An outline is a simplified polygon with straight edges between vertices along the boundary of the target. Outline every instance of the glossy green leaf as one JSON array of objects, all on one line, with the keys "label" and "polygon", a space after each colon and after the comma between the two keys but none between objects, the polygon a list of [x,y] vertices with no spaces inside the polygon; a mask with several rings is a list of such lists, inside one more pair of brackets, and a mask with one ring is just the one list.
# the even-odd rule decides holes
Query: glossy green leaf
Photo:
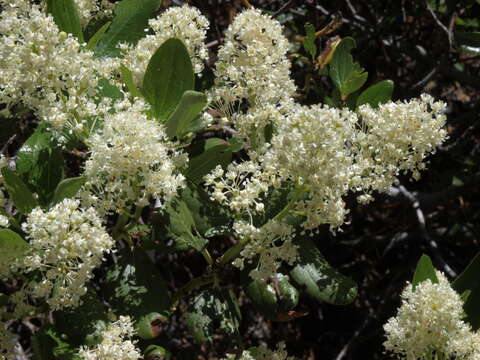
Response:
[{"label": "glossy green leaf", "polygon": [[157,345],[152,344],[148,346],[144,352],[144,359],[147,360],[169,360],[173,357],[169,350],[164,348],[164,347]]},{"label": "glossy green leaf", "polygon": [[350,53],[352,49],[356,47],[355,39],[346,36],[338,45],[335,50],[332,60],[329,65],[329,73],[332,80],[339,91],[340,91],[342,99],[346,99],[347,96],[360,88],[365,82],[367,80],[368,74],[358,63],[354,62],[352,55]]},{"label": "glossy green leaf", "polygon": [[146,70],[143,81],[143,93],[146,99],[152,107],[152,113],[155,118],[162,122],[168,119],[179,103],[185,91],[194,90],[194,74],[192,64],[187,49],[181,40],[175,38],[171,38],[163,43],[151,58]]},{"label": "glossy green leaf", "polygon": [[299,259],[297,265],[290,273],[295,282],[304,287],[305,291],[311,296],[317,300],[337,305],[345,305],[351,303],[355,298],[357,294],[357,285],[353,280],[341,274],[329,265],[311,239],[307,238],[301,238],[298,242]]},{"label": "glossy green leaf", "polygon": [[0,261],[3,263],[8,263],[14,260],[14,259],[21,258],[27,250],[29,246],[27,242],[19,235],[15,232],[9,229],[0,229]]},{"label": "glossy green leaf", "polygon": [[64,173],[64,159],[61,151],[46,124],[42,123],[37,127],[35,131],[25,142],[19,150],[17,154],[16,167],[16,172],[29,187],[33,191],[39,195],[39,200],[42,204],[46,204],[50,199],[58,183],[63,179]]},{"label": "glossy green leaf", "polygon": [[102,37],[109,27],[111,23],[112,22],[108,21],[99,28],[97,32],[89,39],[87,44],[86,46],[86,50],[88,50],[93,51],[96,47],[99,41]]},{"label": "glossy green leaf", "polygon": [[306,35],[302,43],[304,47],[312,58],[315,58],[317,52],[317,48],[315,44],[316,37],[315,30],[314,26],[310,23],[306,23],[304,27],[305,29]]},{"label": "glossy green leaf", "polygon": [[161,4],[161,0],[122,0],[115,6],[115,15],[107,32],[100,39],[95,50],[96,56],[108,56],[112,57],[121,55],[117,46],[118,44],[123,43],[136,44],[139,40],[145,36],[145,30],[148,26],[148,20],[154,16]]},{"label": "glossy green leaf", "polygon": [[126,67],[125,65],[121,64],[120,66],[120,70],[122,78],[122,79],[128,90],[133,97],[142,97],[142,96],[139,90],[136,86],[134,82],[133,77],[131,70]]},{"label": "glossy green leaf", "polygon": [[167,135],[171,138],[175,137],[180,138],[187,133],[193,121],[207,105],[207,98],[205,94],[198,92],[189,90],[184,92],[175,110],[171,115],[166,122],[166,127]]},{"label": "glossy green leaf", "polygon": [[368,104],[374,108],[381,104],[385,103],[391,100],[394,88],[394,83],[390,80],[383,80],[369,87],[362,92],[357,99],[356,104],[356,108],[364,104]]},{"label": "glossy green leaf", "polygon": [[250,280],[245,288],[247,294],[252,300],[255,305],[262,313],[270,318],[274,317],[278,311],[277,295],[275,290],[272,284],[265,281],[249,279]]},{"label": "glossy green leaf", "polygon": [[59,333],[52,325],[44,325],[41,329],[32,336],[32,348],[35,360],[40,360],[82,360],[78,355],[78,350],[74,346],[70,344],[63,334]]},{"label": "glossy green leaf", "polygon": [[294,308],[298,305],[299,299],[299,292],[293,285],[290,281],[289,276],[281,274],[277,274],[276,279],[275,279],[278,283],[278,288],[279,306],[278,310],[282,313],[286,313]]},{"label": "glossy green leaf", "polygon": [[164,315],[160,314],[156,312],[153,312],[140,317],[137,321],[135,325],[137,335],[143,339],[148,340],[155,338],[161,334],[162,328],[162,324],[169,319]]},{"label": "glossy green leaf", "polygon": [[424,254],[421,257],[417,264],[413,278],[412,283],[413,291],[417,285],[423,281],[430,279],[434,283],[438,283],[438,279],[435,272],[435,268],[434,268],[430,257]]},{"label": "glossy green leaf", "polygon": [[1,172],[3,177],[4,183],[10,197],[19,211],[24,214],[28,214],[32,209],[38,206],[38,202],[26,184],[22,181],[20,177],[7,167],[2,167]]},{"label": "glossy green leaf", "polygon": [[214,333],[218,331],[232,340],[238,338],[238,328],[241,320],[241,316],[237,302],[232,292],[225,289],[207,289],[202,291],[189,302],[189,306],[185,316],[187,328],[195,341],[199,343],[212,342]]},{"label": "glossy green leaf", "polygon": [[[474,258],[460,275],[456,278],[452,284],[452,287],[460,294],[467,297],[464,306],[464,310],[467,315],[466,321],[469,322],[474,330],[478,330],[480,327],[480,309],[479,305],[480,301],[480,252]],[[468,296],[462,294],[468,294]]]},{"label": "glossy green leaf", "polygon": [[51,14],[60,31],[65,31],[63,32],[69,33],[76,37],[80,43],[84,43],[84,37],[77,9],[74,0],[47,0],[47,12]]},{"label": "glossy green leaf", "polygon": [[65,179],[60,182],[55,190],[52,200],[52,206],[62,201],[67,198],[74,198],[78,192],[85,182],[85,177],[75,177],[73,178],[69,178]]},{"label": "glossy green leaf", "polygon": [[102,285],[102,290],[105,298],[111,305],[117,314],[128,315],[132,316],[137,320],[146,315],[152,313],[167,314],[170,308],[171,303],[166,282],[161,274],[155,265],[144,251],[140,249],[135,249],[131,251],[126,250],[119,253],[119,259],[116,265],[111,266],[107,273],[105,282]]},{"label": "glossy green leaf", "polygon": [[193,157],[190,159],[188,168],[185,175],[191,182],[198,184],[203,181],[203,177],[217,166],[220,165],[225,168],[231,161],[232,157],[231,145],[222,139],[210,138],[203,144],[204,148],[204,151],[198,155]]}]

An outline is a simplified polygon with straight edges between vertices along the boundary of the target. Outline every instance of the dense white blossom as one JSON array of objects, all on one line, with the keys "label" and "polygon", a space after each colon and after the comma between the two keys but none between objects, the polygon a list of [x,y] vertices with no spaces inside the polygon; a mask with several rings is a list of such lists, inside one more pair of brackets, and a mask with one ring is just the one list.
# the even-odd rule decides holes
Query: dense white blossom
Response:
[{"label": "dense white blossom", "polygon": [[83,125],[90,117],[99,116],[109,109],[106,102],[95,104],[94,97],[97,92],[96,87],[101,76],[110,76],[101,69],[107,69],[109,60],[94,59],[92,52],[84,50],[72,35],[60,32],[52,17],[45,12],[41,7],[26,0],[1,0],[2,11],[0,15],[0,103],[8,105],[3,115],[9,115],[9,109],[20,102],[34,111],[37,117],[51,124],[57,130],[68,124],[72,129],[81,130]]},{"label": "dense white blossom", "polygon": [[414,288],[409,283],[401,294],[402,303],[395,317],[391,318],[384,326],[387,339],[384,343],[385,349],[407,360],[430,359],[433,351],[449,358],[454,355],[456,359],[467,359],[476,360],[480,354],[480,335],[472,331],[469,325],[462,320],[464,316],[463,305],[460,295],[453,290],[444,274],[437,271],[438,283],[434,283],[430,280],[423,281]]},{"label": "dense white blossom", "polygon": [[[277,349],[273,350],[269,350],[269,349],[263,346],[251,348],[247,350],[243,351],[243,352],[239,360],[295,360],[295,357],[289,357],[287,352],[285,348],[285,344],[282,342],[277,345]],[[235,354],[229,354],[225,360],[232,360],[237,359]]]},{"label": "dense white blossom", "polygon": [[184,185],[184,177],[178,172],[177,168],[185,163],[185,157],[174,149],[174,144],[168,141],[163,127],[148,119],[145,113],[146,105],[139,100],[133,104],[126,103],[126,108],[114,114],[109,114],[105,118],[102,132],[93,135],[87,141],[91,154],[85,165],[85,174],[87,181],[82,196],[86,204],[94,205],[100,213],[129,211],[133,205],[146,206],[151,198],[155,198],[164,202],[169,202]]},{"label": "dense white blossom", "polygon": [[294,230],[292,226],[279,221],[271,220],[264,225],[258,228],[244,221],[238,221],[234,223],[234,228],[241,240],[247,243],[241,252],[240,257],[235,260],[233,264],[242,269],[245,261],[251,262],[254,258],[258,257],[258,261],[255,268],[249,273],[253,279],[264,280],[276,273],[282,261],[292,265],[297,257],[297,250],[292,241],[294,234]]},{"label": "dense white blossom", "polygon": [[75,0],[75,3],[80,20],[81,24],[84,26],[93,18],[111,16],[113,13],[114,3],[107,0]]},{"label": "dense white blossom", "polygon": [[131,340],[135,333],[132,321],[129,316],[120,316],[118,320],[110,324],[102,333],[102,339],[101,343],[90,349],[84,346],[80,349],[79,354],[80,357],[85,360],[136,360],[142,357],[140,351],[136,346],[135,341]]},{"label": "dense white blossom", "polygon": [[103,227],[102,222],[93,208],[80,209],[78,200],[66,199],[47,211],[37,208],[32,210],[23,226],[25,232],[30,242],[29,252],[23,262],[27,272],[38,271],[42,274],[41,280],[30,282],[29,287],[30,293],[35,297],[44,298],[53,309],[79,306],[80,298],[87,292],[86,283],[92,276],[93,269],[101,264],[104,254],[110,252],[115,243]]},{"label": "dense white blossom", "polygon": [[188,5],[184,5],[180,7],[172,7],[168,9],[158,17],[149,21],[149,25],[155,34],[148,34],[138,42],[135,46],[124,44],[121,46],[124,54],[124,63],[128,69],[132,71],[133,79],[137,86],[141,86],[146,68],[150,59],[155,52],[164,42],[170,38],[178,38],[184,43],[189,53],[195,73],[200,74],[204,67],[204,63],[208,57],[208,51],[205,46],[206,32],[209,26],[208,20],[202,15],[198,9]]}]

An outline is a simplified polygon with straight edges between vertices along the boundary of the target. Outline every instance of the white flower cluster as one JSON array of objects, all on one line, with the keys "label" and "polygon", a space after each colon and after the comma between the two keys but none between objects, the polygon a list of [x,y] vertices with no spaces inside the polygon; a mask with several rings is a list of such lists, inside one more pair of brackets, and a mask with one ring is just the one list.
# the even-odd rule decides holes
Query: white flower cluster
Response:
[{"label": "white flower cluster", "polygon": [[124,65],[132,71],[134,81],[137,86],[141,86],[146,68],[150,59],[155,52],[164,42],[170,38],[177,38],[183,41],[188,51],[191,58],[195,73],[200,74],[204,67],[204,63],[208,58],[208,51],[205,46],[206,32],[209,26],[208,20],[202,15],[198,9],[188,5],[184,5],[180,7],[171,7],[158,17],[149,21],[150,28],[153,30],[154,34],[145,36],[134,46],[126,44],[121,45],[124,55]]},{"label": "white flower cluster", "polygon": [[[285,348],[285,343],[282,342],[277,345],[277,350],[270,350],[263,346],[251,348],[248,350],[244,350],[239,360],[295,360],[295,357],[289,357],[287,352]],[[232,360],[237,358],[234,354],[229,354],[225,360]]]},{"label": "white flower cluster", "polygon": [[[275,118],[278,112],[277,106],[283,102],[289,100],[296,90],[294,83],[290,76],[290,62],[287,58],[289,43],[282,33],[282,27],[279,22],[255,9],[248,9],[237,15],[225,34],[225,43],[219,49],[215,72],[215,86],[211,95],[213,103],[217,106],[223,116],[234,123],[236,127],[243,135],[250,136],[263,131],[264,127]],[[232,114],[232,107],[234,103],[241,103],[247,100],[249,108],[246,114]]]},{"label": "white flower cluster", "polygon": [[135,332],[132,321],[129,316],[120,316],[118,320],[110,324],[102,333],[102,342],[91,349],[86,347],[82,347],[79,352],[80,357],[85,360],[136,360],[142,357],[139,350],[135,345],[135,341],[131,340]]},{"label": "white flower cluster", "polygon": [[408,284],[402,293],[402,303],[396,316],[388,320],[384,327],[387,339],[384,343],[385,349],[407,360],[430,359],[433,353],[446,358],[456,357],[454,359],[476,360],[480,358],[480,334],[472,331],[471,327],[462,320],[464,316],[463,303],[459,295],[453,290],[444,274],[437,271],[438,283],[434,283],[430,280],[423,281],[413,289],[411,284]]},{"label": "white flower cluster", "polygon": [[75,0],[75,3],[82,26],[85,26],[88,22],[94,18],[99,17],[104,17],[109,16],[113,14],[114,3],[113,3],[108,0]]},{"label": "white flower cluster", "polygon": [[264,280],[276,273],[279,267],[280,262],[284,261],[292,266],[297,257],[297,250],[292,241],[294,234],[294,228],[286,223],[271,220],[259,228],[243,221],[238,221],[234,223],[234,229],[241,239],[245,240],[247,244],[240,253],[241,257],[235,260],[232,264],[243,270],[245,260],[251,261],[258,256],[258,260],[256,268],[251,271],[250,275],[253,279],[260,280]]},{"label": "white flower cluster", "polygon": [[420,179],[420,171],[426,169],[423,160],[427,154],[435,152],[435,148],[446,138],[447,133],[444,127],[446,121],[445,110],[445,103],[439,101],[435,102],[431,95],[423,94],[420,99],[414,99],[402,103],[398,102],[391,102],[380,105],[377,109],[373,109],[368,105],[361,106],[358,110],[358,114],[361,120],[362,131],[357,132],[353,144],[357,153],[356,158],[356,170],[360,175],[357,181],[358,188],[377,190],[383,192],[387,191],[399,173],[411,171],[414,179]]},{"label": "white flower cluster", "polygon": [[27,272],[38,271],[43,275],[40,282],[33,281],[29,285],[29,292],[35,297],[44,298],[53,310],[69,307],[74,307],[80,305],[80,299],[87,291],[85,284],[92,276],[93,269],[101,264],[104,254],[110,252],[114,245],[114,241],[108,234],[102,225],[102,222],[93,208],[80,209],[78,200],[66,199],[46,212],[38,207],[32,210],[22,227],[30,241],[29,254],[24,258],[23,265]]},{"label": "white flower cluster", "polygon": [[133,104],[125,103],[128,107],[114,114],[109,114],[105,117],[103,129],[100,133],[92,135],[87,141],[91,153],[90,158],[86,161],[84,175],[87,179],[82,196],[85,204],[94,206],[101,214],[126,211],[128,212],[133,205],[146,206],[151,198],[155,198],[166,203],[170,201],[184,185],[184,177],[177,172],[177,167],[184,165],[186,158],[174,150],[174,144],[168,141],[164,129],[154,121],[148,119],[145,113],[146,105],[139,100]]},{"label": "white flower cluster", "polygon": [[[5,206],[7,201],[4,194],[2,186],[3,184],[3,178],[0,172],[0,227],[8,227],[9,225],[9,220],[7,216],[5,216]],[[7,158],[2,154],[0,154],[0,171],[3,167],[7,166]]]},{"label": "white flower cluster", "polygon": [[1,0],[0,27],[0,103],[8,105],[3,115],[10,115],[9,110],[14,104],[22,103],[34,111],[38,118],[47,122],[57,129],[62,129],[66,123],[75,128],[81,127],[87,118],[100,115],[109,109],[105,103],[96,104],[93,99],[100,75],[109,76],[102,73],[103,64],[108,62],[94,59],[92,52],[83,50],[75,38],[59,30],[52,17],[46,14],[44,9],[26,0]]}]

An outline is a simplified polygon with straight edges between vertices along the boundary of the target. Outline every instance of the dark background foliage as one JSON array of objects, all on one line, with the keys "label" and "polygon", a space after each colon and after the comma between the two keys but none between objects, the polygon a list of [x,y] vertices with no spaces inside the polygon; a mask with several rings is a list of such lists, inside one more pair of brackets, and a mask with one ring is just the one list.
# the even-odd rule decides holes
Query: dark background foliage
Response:
[{"label": "dark background foliage", "polygon": [[[428,168],[417,183],[403,176],[391,193],[376,196],[376,202],[362,207],[349,198],[350,220],[335,236],[327,228],[321,229],[315,240],[327,260],[340,271],[356,280],[359,285],[359,293],[355,301],[346,307],[321,304],[303,295],[296,311],[304,315],[287,322],[275,322],[267,319],[258,312],[244,293],[237,273],[226,274],[229,286],[239,298],[243,317],[240,330],[246,347],[264,344],[273,347],[280,341],[285,341],[290,354],[303,359],[383,359],[383,324],[393,315],[400,302],[399,295],[406,281],[411,280],[416,263],[423,253],[430,255],[435,266],[451,277],[460,273],[479,250],[480,228],[480,122],[480,39],[464,40],[461,33],[480,31],[480,5],[479,1],[367,0],[302,0],[279,1],[250,0],[252,5],[271,14],[284,24],[286,34],[294,45],[294,52],[307,56],[299,38],[305,34],[304,24],[309,22],[319,31],[335,16],[343,20],[336,32],[316,39],[320,52],[332,36],[351,36],[356,40],[355,59],[370,73],[366,86],[389,78],[395,82],[394,100],[404,100],[427,92],[447,102],[449,138],[428,161]],[[179,309],[163,327],[160,342],[166,345],[178,359],[192,359],[201,351],[200,359],[222,358],[231,344],[231,339],[217,337],[212,345],[196,346],[187,332],[182,314],[187,304],[181,302]],[[201,84],[208,87],[218,45],[222,44],[222,34],[237,12],[246,6],[244,0],[193,0],[187,2],[199,8],[212,24],[207,38],[212,59]],[[155,264],[166,274],[171,291],[204,272],[205,262],[199,253],[193,250],[159,255]],[[300,57],[292,57],[292,74],[300,90],[298,101],[308,104],[323,102],[323,96],[332,90],[330,79],[316,72]],[[30,115],[27,111],[20,122],[2,125],[0,141],[4,153],[11,156],[33,131]],[[80,167],[77,156],[67,154],[67,164],[74,176]],[[218,256],[225,250],[226,242],[210,249],[213,256]],[[22,326],[27,349],[30,330]],[[164,0],[163,7],[183,2]],[[38,321],[34,319],[28,326],[34,328]],[[470,45],[470,52],[464,51],[464,44]],[[8,127],[16,128],[14,137]]]},{"label": "dark background foliage", "polygon": [[[265,320],[250,304],[247,298],[241,296],[243,317],[242,330],[246,344],[266,343],[271,346],[285,339],[290,353],[304,359],[384,359],[382,344],[384,340],[382,326],[400,303],[399,295],[406,281],[411,279],[415,265],[422,253],[430,254],[436,267],[450,275],[459,274],[479,250],[480,228],[480,121],[478,113],[480,109],[480,53],[463,52],[457,32],[480,30],[480,3],[473,1],[424,1],[412,0],[378,1],[362,0],[258,1],[252,0],[251,4],[270,13],[284,24],[287,36],[294,42],[304,33],[304,24],[309,21],[319,31],[335,16],[341,17],[344,24],[334,33],[316,40],[321,51],[331,36],[352,36],[357,42],[355,57],[369,74],[368,85],[388,78],[395,82],[394,100],[408,99],[426,92],[447,102],[449,138],[436,153],[428,159],[428,168],[417,183],[403,177],[392,194],[378,195],[375,202],[367,206],[351,205],[350,224],[343,227],[343,231],[333,235],[323,228],[316,241],[326,258],[342,272],[354,278],[359,283],[359,295],[353,304],[341,307],[318,303],[302,296],[298,311],[309,312],[306,316],[282,323]],[[222,33],[232,18],[244,5],[243,1],[195,0],[188,2],[198,7],[211,21],[209,44],[213,55],[222,41]],[[331,91],[327,77],[314,74],[310,82],[306,79],[313,69],[297,59],[292,68],[292,73],[301,91],[300,101],[307,103],[322,102],[322,91]],[[214,356],[206,348],[205,357]],[[299,44],[298,52],[306,54]]]}]

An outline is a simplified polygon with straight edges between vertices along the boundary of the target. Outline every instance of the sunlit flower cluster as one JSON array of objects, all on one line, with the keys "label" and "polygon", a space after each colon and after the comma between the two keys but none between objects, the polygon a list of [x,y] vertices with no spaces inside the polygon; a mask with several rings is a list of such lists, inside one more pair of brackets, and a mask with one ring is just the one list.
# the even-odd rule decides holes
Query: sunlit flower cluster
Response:
[{"label": "sunlit flower cluster", "polygon": [[[255,9],[248,9],[237,15],[225,34],[225,42],[219,49],[215,72],[216,77],[212,97],[214,105],[226,119],[233,122],[238,130],[245,135],[251,135],[257,131],[262,132],[264,128],[278,112],[277,106],[283,102],[289,100],[296,90],[294,83],[290,76],[290,61],[286,58],[289,42],[282,33],[282,26],[277,21]],[[233,109],[244,101],[250,106],[246,115],[242,115]]]},{"label": "sunlit flower cluster", "polygon": [[80,359],[88,360],[136,360],[142,357],[139,349],[135,346],[135,341],[131,340],[135,333],[132,321],[129,316],[120,316],[118,320],[110,324],[102,333],[102,339],[101,343],[90,349],[86,347],[82,347],[79,352]]},{"label": "sunlit flower cluster", "polygon": [[95,134],[88,139],[88,143],[91,154],[85,165],[84,174],[87,180],[82,196],[85,204],[92,205],[102,214],[116,212],[129,211],[134,204],[141,207],[147,206],[151,198],[167,203],[176,195],[178,190],[184,186],[184,178],[176,169],[185,163],[185,157],[174,150],[174,144],[168,141],[163,128],[145,115],[146,106],[142,101],[138,101],[134,104],[126,103],[126,108],[114,114],[110,114],[105,117],[103,129],[100,133]]},{"label": "sunlit flower cluster", "polygon": [[297,250],[292,241],[294,234],[294,228],[288,224],[278,221],[272,220],[258,228],[244,221],[238,221],[234,224],[234,228],[241,240],[247,242],[241,253],[239,258],[235,260],[233,264],[243,270],[245,261],[250,262],[257,257],[256,267],[249,273],[253,279],[262,280],[274,275],[277,271],[282,261],[292,265],[296,259],[297,255]]},{"label": "sunlit flower cluster", "polygon": [[428,280],[419,283],[413,290],[412,284],[408,284],[402,293],[402,303],[396,316],[390,319],[384,326],[387,339],[384,343],[385,349],[407,360],[430,359],[433,352],[449,358],[453,356],[457,359],[478,359],[480,355],[480,334],[473,332],[470,326],[462,320],[464,316],[463,305],[460,295],[453,290],[444,274],[437,271],[438,284]]},{"label": "sunlit flower cluster", "polygon": [[[277,345],[277,349],[273,350],[269,350],[269,349],[263,346],[251,348],[244,351],[239,359],[242,360],[295,360],[295,357],[289,357],[287,352],[285,348],[285,344],[282,342]],[[230,360],[237,359],[234,354],[229,354],[225,360]]]},{"label": "sunlit flower cluster", "polygon": [[87,292],[86,283],[92,276],[93,269],[101,264],[104,254],[110,252],[115,243],[103,227],[102,222],[93,208],[80,209],[78,200],[66,199],[47,211],[37,207],[29,214],[23,228],[30,242],[29,253],[24,260],[24,267],[27,272],[39,271],[43,277],[38,281],[33,281],[29,286],[30,292],[34,297],[46,299],[47,303],[54,309],[79,306],[80,298]]},{"label": "sunlit flower cluster", "polygon": [[109,76],[102,73],[103,63],[93,57],[93,52],[82,50],[79,43],[72,35],[60,32],[52,17],[46,14],[44,9],[26,0],[1,0],[0,5],[3,9],[0,15],[0,102],[8,106],[3,112],[7,117],[12,106],[21,103],[34,111],[38,118],[44,120],[57,129],[63,128],[66,124],[75,129],[80,130],[89,117],[99,116],[108,109],[105,103],[96,104],[93,98],[97,92],[96,88],[100,75]]},{"label": "sunlit flower cluster", "polygon": [[93,18],[100,17],[104,17],[111,16],[113,13],[114,3],[109,0],[75,0],[75,5],[76,5],[81,24],[84,26]]},{"label": "sunlit flower cluster", "polygon": [[414,179],[418,179],[421,171],[425,169],[426,165],[423,161],[427,154],[434,153],[436,148],[445,140],[447,134],[444,128],[446,120],[445,109],[445,103],[436,100],[424,93],[421,98],[403,102],[391,102],[380,105],[377,110],[367,105],[361,106],[358,110],[358,115],[361,120],[361,131],[357,131],[353,144],[356,154],[356,169],[360,175],[357,179],[358,188],[377,190],[383,192],[387,191],[398,175],[410,171]]},{"label": "sunlit flower cluster", "polygon": [[202,15],[198,9],[188,5],[184,5],[180,7],[172,7],[168,9],[158,17],[149,21],[149,25],[155,34],[148,34],[143,38],[134,46],[123,44],[122,47],[125,59],[124,64],[132,71],[133,79],[137,86],[141,86],[144,74],[150,59],[155,52],[164,42],[170,38],[178,38],[184,43],[190,56],[195,73],[200,74],[204,67],[204,63],[208,57],[208,51],[205,46],[206,32],[209,26],[208,20]]}]

